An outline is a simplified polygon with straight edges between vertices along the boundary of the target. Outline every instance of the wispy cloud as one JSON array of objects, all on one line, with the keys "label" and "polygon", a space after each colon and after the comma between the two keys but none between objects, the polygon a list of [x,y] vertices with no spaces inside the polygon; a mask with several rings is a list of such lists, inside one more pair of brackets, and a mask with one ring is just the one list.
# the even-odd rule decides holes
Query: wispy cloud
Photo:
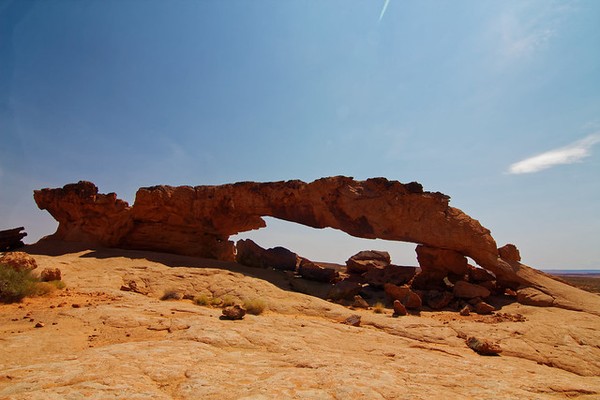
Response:
[{"label": "wispy cloud", "polygon": [[591,155],[591,150],[594,145],[600,142],[600,131],[563,147],[548,151],[523,160],[510,165],[508,172],[511,174],[517,174],[534,173],[559,165],[576,163]]},{"label": "wispy cloud", "polygon": [[386,11],[389,4],[390,0],[385,0],[384,4],[379,17],[379,21],[381,21]]}]

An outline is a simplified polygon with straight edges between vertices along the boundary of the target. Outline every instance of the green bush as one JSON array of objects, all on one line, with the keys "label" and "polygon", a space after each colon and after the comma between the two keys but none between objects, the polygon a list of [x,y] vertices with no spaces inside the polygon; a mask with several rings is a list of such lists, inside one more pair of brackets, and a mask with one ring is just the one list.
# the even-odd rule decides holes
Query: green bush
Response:
[{"label": "green bush", "polygon": [[255,299],[245,300],[243,304],[243,306],[249,314],[258,315],[262,313],[267,307],[267,303],[262,299],[256,298]]},{"label": "green bush", "polygon": [[32,275],[30,271],[26,271],[24,270],[18,271],[6,265],[0,264],[0,302],[7,303],[20,302],[24,297],[36,295],[37,291],[38,278]]}]

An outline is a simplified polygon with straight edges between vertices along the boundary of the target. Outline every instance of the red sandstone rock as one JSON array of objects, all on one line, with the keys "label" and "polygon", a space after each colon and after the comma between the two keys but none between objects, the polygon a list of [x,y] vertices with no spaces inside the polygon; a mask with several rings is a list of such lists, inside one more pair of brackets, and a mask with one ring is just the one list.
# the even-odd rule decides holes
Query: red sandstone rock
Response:
[{"label": "red sandstone rock", "polygon": [[369,266],[367,271],[364,275],[365,281],[371,286],[377,288],[382,288],[385,283],[391,283],[397,285],[402,285],[407,283],[416,275],[416,267],[397,266],[397,265],[390,264],[382,268]]},{"label": "red sandstone rock", "polygon": [[246,313],[246,309],[245,308],[241,306],[236,304],[236,305],[225,307],[222,311],[222,319],[233,320],[238,320],[243,319]]},{"label": "red sandstone rock", "polygon": [[449,206],[449,197],[442,194],[423,191],[419,184],[403,184],[383,178],[376,178],[360,181],[340,176],[320,179],[311,183],[296,181],[261,183],[248,182],[216,186],[158,186],[138,189],[134,205],[130,207],[113,193],[107,195],[99,194],[97,189],[90,181],[67,185],[60,189],[44,189],[35,191],[34,197],[39,207],[48,210],[59,222],[59,227],[53,238],[70,241],[85,241],[105,246],[160,251],[227,260],[234,260],[234,246],[228,239],[230,235],[266,226],[262,216],[270,216],[318,228],[330,227],[342,230],[354,236],[421,243],[428,246],[453,250],[472,258],[481,265],[493,271],[496,267],[498,254],[496,245],[488,230],[461,211]]},{"label": "red sandstone rock", "polygon": [[59,268],[46,268],[41,272],[40,276],[40,280],[44,282],[56,281],[60,281],[62,276],[61,271]]},{"label": "red sandstone rock", "polygon": [[404,306],[400,300],[394,300],[393,305],[393,309],[394,311],[393,316],[404,316],[408,314],[406,307]]},{"label": "red sandstone rock", "polygon": [[495,312],[495,307],[483,301],[479,301],[481,302],[476,303],[474,309],[474,311],[478,314],[484,315],[491,314],[494,310]]},{"label": "red sandstone rock", "polygon": [[346,262],[348,272],[361,274],[367,272],[369,268],[381,269],[389,265],[391,261],[389,253],[383,251],[367,250],[358,253],[349,258]]},{"label": "red sandstone rock", "polygon": [[37,264],[34,258],[26,253],[22,252],[15,251],[13,252],[9,252],[0,257],[0,263],[8,266],[18,271],[31,271],[37,268]]},{"label": "red sandstone rock", "polygon": [[452,273],[458,275],[465,275],[468,271],[468,263],[466,257],[457,251],[439,248],[435,248],[428,246],[420,245],[416,247],[417,257],[420,266],[423,271],[443,271],[447,273]]},{"label": "red sandstone rock", "polygon": [[334,300],[347,299],[352,299],[361,292],[363,288],[362,283],[352,281],[345,279],[334,284],[329,292],[328,297]]},{"label": "red sandstone rock", "polygon": [[462,298],[470,299],[479,297],[482,298],[486,298],[491,294],[489,290],[479,285],[474,284],[463,281],[458,281],[454,286],[453,293],[455,297]]},{"label": "red sandstone rock", "polygon": [[431,290],[426,293],[425,298],[425,303],[429,307],[435,310],[439,310],[446,307],[454,300],[454,296],[450,293],[446,291]]},{"label": "red sandstone rock", "polygon": [[468,276],[469,274],[469,280],[472,282],[477,283],[495,280],[495,276],[494,276],[490,273],[484,269],[480,268],[477,268],[469,265]]},{"label": "red sandstone rock", "polygon": [[298,267],[298,273],[304,278],[317,281],[324,282],[333,282],[338,276],[338,272],[332,268],[328,268],[320,266],[314,263],[309,260],[302,258]]},{"label": "red sandstone rock", "polygon": [[498,249],[499,255],[501,258],[509,262],[520,262],[521,258],[520,253],[517,247],[513,244],[505,244],[507,245],[501,247]]},{"label": "red sandstone rock", "polygon": [[446,285],[444,281],[445,276],[445,272],[439,271],[422,271],[415,275],[411,283],[411,287],[418,290],[436,290],[443,291],[446,289]]},{"label": "red sandstone rock", "polygon": [[384,286],[384,290],[387,296],[392,300],[398,300],[408,309],[418,309],[422,306],[422,302],[421,297],[407,286],[398,286],[391,284],[387,284]]},{"label": "red sandstone rock", "polygon": [[553,297],[541,291],[534,288],[522,288],[517,291],[517,300],[520,304],[529,305],[535,306],[546,307],[552,306],[555,301]]},{"label": "red sandstone rock", "polygon": [[298,257],[294,252],[282,247],[278,247],[265,249],[258,245],[250,239],[240,240],[236,243],[236,261],[241,264],[248,266],[255,267],[273,268],[278,269],[295,271]]}]

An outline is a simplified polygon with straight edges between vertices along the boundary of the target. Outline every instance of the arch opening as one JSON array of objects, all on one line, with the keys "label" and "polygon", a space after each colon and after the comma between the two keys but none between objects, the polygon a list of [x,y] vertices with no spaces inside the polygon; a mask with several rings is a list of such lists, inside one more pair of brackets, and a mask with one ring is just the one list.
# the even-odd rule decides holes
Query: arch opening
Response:
[{"label": "arch opening", "polygon": [[263,217],[267,226],[261,229],[243,232],[233,235],[229,239],[235,242],[242,239],[249,239],[255,242],[263,248],[270,248],[279,246],[287,248],[301,256],[314,261],[338,264],[344,264],[347,259],[362,250],[377,250],[389,252],[393,265],[418,266],[414,243],[376,239],[357,238],[342,231],[331,228],[318,229],[272,217]]}]

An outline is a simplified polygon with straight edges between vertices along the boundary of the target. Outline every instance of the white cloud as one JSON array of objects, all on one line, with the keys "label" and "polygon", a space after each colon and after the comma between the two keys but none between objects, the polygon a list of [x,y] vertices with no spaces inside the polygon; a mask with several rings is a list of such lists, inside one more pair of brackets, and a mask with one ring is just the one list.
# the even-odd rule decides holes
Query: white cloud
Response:
[{"label": "white cloud", "polygon": [[596,133],[563,147],[548,151],[523,160],[510,165],[508,172],[512,174],[517,174],[534,173],[559,165],[576,163],[591,155],[591,150],[594,145],[600,142],[600,133]]}]

